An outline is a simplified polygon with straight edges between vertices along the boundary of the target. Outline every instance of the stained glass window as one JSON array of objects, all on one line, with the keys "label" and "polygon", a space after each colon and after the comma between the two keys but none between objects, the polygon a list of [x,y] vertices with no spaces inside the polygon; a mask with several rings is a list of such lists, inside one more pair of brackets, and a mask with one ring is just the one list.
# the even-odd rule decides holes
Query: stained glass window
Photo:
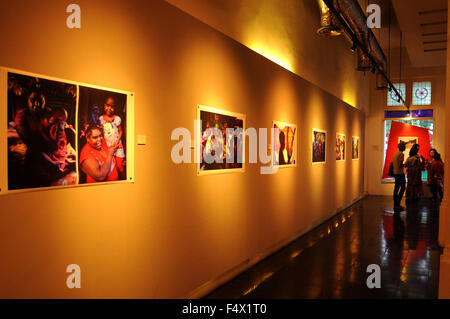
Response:
[{"label": "stained glass window", "polygon": [[[388,89],[387,95],[388,93],[387,104],[389,106],[399,106],[403,105],[403,101],[399,100],[397,95],[395,91],[393,90],[389,91]],[[406,84],[404,83],[393,83],[394,87],[398,90],[402,98],[405,99],[406,93]]]},{"label": "stained glass window", "polygon": [[415,105],[431,105],[431,82],[415,82],[413,83],[412,96],[412,104]]}]

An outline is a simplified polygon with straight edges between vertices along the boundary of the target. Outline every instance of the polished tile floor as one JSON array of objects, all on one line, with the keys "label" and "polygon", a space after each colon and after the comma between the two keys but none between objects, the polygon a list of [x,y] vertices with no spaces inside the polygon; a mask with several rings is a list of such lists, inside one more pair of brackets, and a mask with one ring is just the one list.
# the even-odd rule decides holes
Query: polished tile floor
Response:
[{"label": "polished tile floor", "polygon": [[[369,196],[354,205],[264,260],[211,293],[205,298],[273,298],[278,299],[295,298],[437,298],[438,291],[440,250],[438,246],[438,207],[426,198],[419,202],[407,204],[406,211],[396,212],[392,211],[392,198],[385,196]],[[379,264],[381,272],[381,288],[368,289],[366,282],[371,273],[367,273],[367,267],[372,264]]]}]

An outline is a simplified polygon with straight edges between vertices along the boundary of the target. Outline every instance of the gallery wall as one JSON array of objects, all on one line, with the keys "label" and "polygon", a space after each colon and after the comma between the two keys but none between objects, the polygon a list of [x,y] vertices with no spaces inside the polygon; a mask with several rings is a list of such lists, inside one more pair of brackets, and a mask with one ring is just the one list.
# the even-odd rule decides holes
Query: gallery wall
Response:
[{"label": "gallery wall", "polygon": [[[439,298],[449,298],[450,294],[450,282],[449,278],[450,270],[449,246],[450,232],[450,226],[448,198],[450,187],[450,178],[444,178],[444,198],[441,204],[439,218],[439,245],[444,247],[443,253],[440,257],[440,267],[439,290]],[[445,78],[446,82],[445,90],[446,100],[449,101],[450,97],[450,55],[447,50],[446,66],[447,70]],[[450,136],[450,127],[448,124],[445,131],[445,135],[448,139]],[[447,107],[445,111],[445,118],[450,118],[450,108]],[[450,144],[447,142],[445,146],[447,155],[450,153]],[[448,160],[445,164],[445,170],[449,172],[449,163]],[[447,39],[449,38],[450,30],[450,25],[447,25]],[[447,18],[450,18],[450,12],[447,12]]]},{"label": "gallery wall", "polygon": [[[342,36],[333,38],[316,35],[317,30],[320,26],[320,11],[316,0],[283,0],[281,6],[279,0],[165,0],[253,50],[284,66],[296,74],[358,109],[367,110],[369,105],[369,98],[368,91],[372,74],[356,71],[356,55],[350,51],[351,44]],[[364,10],[367,5],[366,1],[358,0]]]},{"label": "gallery wall", "polygon": [[[363,195],[365,123],[364,113],[199,21],[164,1],[76,1],[82,9],[82,26],[79,31],[66,28],[66,3],[55,0],[33,2],[0,0],[0,65],[36,73],[135,93],[135,133],[147,136],[147,145],[135,146],[135,183],[116,184],[47,190],[0,196],[0,298],[160,298],[199,297],[289,241],[318,225]],[[261,164],[247,164],[245,173],[196,176],[196,164],[173,164],[170,151],[176,142],[170,139],[172,130],[178,127],[188,128],[193,133],[198,103],[246,115],[246,127],[270,128],[273,120],[296,124],[298,128],[298,163],[296,168],[283,168],[275,175],[260,175]],[[312,165],[312,128],[327,131],[326,163]],[[68,289],[66,268],[70,263],[81,266],[82,289]],[[346,161],[335,161],[335,133],[345,133],[347,142]],[[351,160],[351,135],[360,136],[360,160]],[[6,149],[5,140],[0,145]]]}]

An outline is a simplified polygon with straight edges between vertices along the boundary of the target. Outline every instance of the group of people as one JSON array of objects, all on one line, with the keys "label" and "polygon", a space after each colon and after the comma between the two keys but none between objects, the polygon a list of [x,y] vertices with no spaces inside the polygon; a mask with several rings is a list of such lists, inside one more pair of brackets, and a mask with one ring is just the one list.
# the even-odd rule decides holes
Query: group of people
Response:
[{"label": "group of people", "polygon": [[86,175],[86,182],[91,183],[107,181],[116,181],[120,179],[120,175],[124,175],[125,171],[125,154],[122,142],[123,131],[121,125],[122,121],[120,117],[115,114],[115,99],[109,96],[104,103],[104,114],[98,117],[98,123],[91,123],[83,133],[86,139],[86,144],[83,148],[80,155],[80,167]]},{"label": "group of people", "polygon": [[[415,201],[424,195],[422,179],[422,171],[428,170],[428,178],[427,183],[433,195],[432,199],[435,203],[442,201],[443,195],[443,189],[444,167],[440,154],[433,147],[429,152],[429,156],[428,160],[419,154],[420,144],[414,144],[411,148],[407,160],[404,159],[404,152],[406,148],[406,143],[402,141],[398,144],[398,150],[394,154],[392,164],[395,181],[394,194],[394,209],[405,209],[400,204],[406,189],[406,201],[410,200]],[[406,181],[405,172],[406,170],[408,183],[406,187]]]},{"label": "group of people", "polygon": [[12,156],[17,149],[11,144],[10,153],[11,167],[15,167],[15,171],[11,173],[13,179],[16,173],[20,174],[23,168],[23,180],[10,180],[10,189],[67,185],[76,183],[76,168],[75,131],[72,125],[68,124],[68,113],[65,107],[60,106],[56,107],[47,105],[45,95],[41,92],[34,90],[29,94],[26,106],[18,110],[13,121],[9,122],[8,139],[19,141],[24,146],[22,152],[24,156],[23,165],[20,165],[20,161],[14,161]]}]

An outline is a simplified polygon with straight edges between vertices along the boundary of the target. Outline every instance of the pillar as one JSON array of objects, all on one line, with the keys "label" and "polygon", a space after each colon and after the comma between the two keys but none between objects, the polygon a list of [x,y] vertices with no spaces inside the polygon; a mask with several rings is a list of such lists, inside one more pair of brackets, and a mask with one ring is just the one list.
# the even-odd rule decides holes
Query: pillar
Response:
[{"label": "pillar", "polygon": [[[444,197],[440,207],[439,226],[439,242],[440,246],[444,247],[443,253],[440,257],[440,267],[439,290],[439,298],[450,298],[450,217],[449,202],[450,180],[450,54],[447,50],[446,77],[446,109],[445,113],[446,121],[445,143],[446,151],[446,157],[444,160],[445,166],[444,189]],[[447,42],[449,41],[450,27],[450,23],[447,27],[448,30],[447,35]],[[450,9],[447,16],[450,17]]]}]

